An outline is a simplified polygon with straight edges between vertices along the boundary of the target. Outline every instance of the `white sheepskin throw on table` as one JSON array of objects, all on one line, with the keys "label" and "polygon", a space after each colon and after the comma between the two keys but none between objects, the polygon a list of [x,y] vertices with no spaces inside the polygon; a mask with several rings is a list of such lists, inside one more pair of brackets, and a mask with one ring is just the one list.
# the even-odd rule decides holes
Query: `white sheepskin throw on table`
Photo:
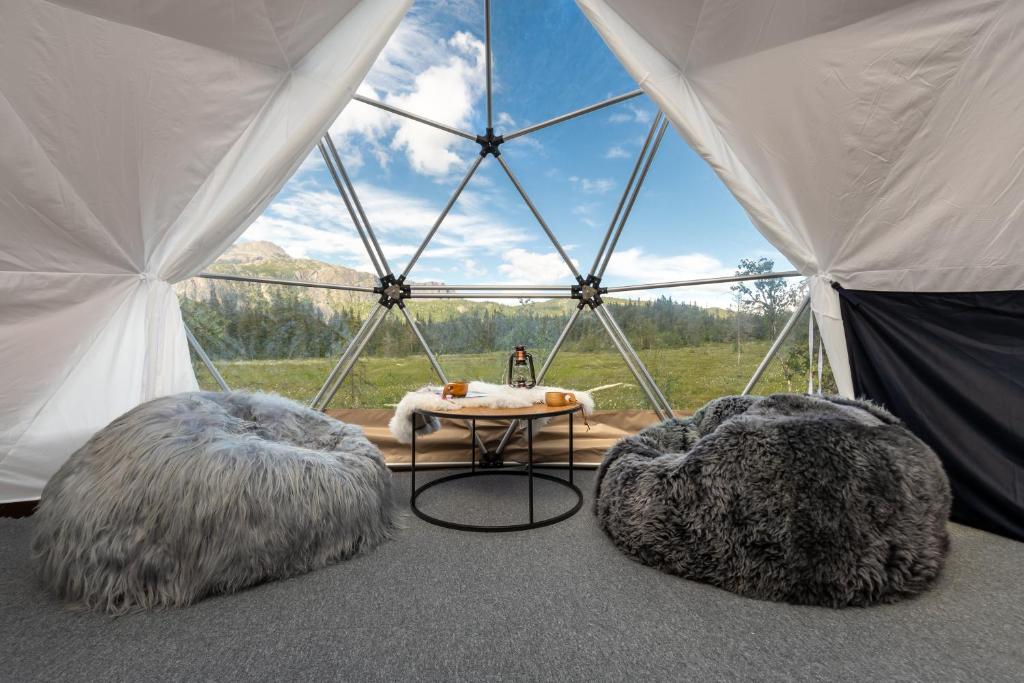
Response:
[{"label": "white sheepskin throw on table", "polygon": [[[439,394],[441,387],[428,387],[409,393],[400,401],[389,424],[390,431],[401,444],[409,444],[412,438],[412,416],[414,410],[452,411],[468,407],[521,408],[544,403],[546,391],[572,392],[588,417],[594,411],[594,401],[590,393],[552,386],[536,386],[532,388],[519,388],[477,381],[469,383],[469,394],[480,393],[485,396],[442,399]],[[416,435],[421,436],[431,434],[440,428],[439,420],[433,417],[417,418]],[[535,425],[543,425],[542,420],[536,420]]]},{"label": "white sheepskin throw on table", "polygon": [[362,430],[275,395],[197,392],[160,398],[138,406],[97,433],[67,461],[46,485],[36,514],[32,550],[43,585],[73,606],[116,614],[140,608],[185,606],[212,594],[230,593],[264,581],[294,576],[350,557],[393,536],[398,516],[392,489],[392,478],[378,449],[363,436]]}]

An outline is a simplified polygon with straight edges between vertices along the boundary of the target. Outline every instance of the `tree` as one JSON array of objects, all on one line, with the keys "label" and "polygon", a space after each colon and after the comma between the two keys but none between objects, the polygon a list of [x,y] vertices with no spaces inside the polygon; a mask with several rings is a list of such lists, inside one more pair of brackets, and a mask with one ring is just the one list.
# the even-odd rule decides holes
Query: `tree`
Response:
[{"label": "tree", "polygon": [[[807,381],[808,373],[813,372],[806,336],[790,340],[781,356],[781,367],[783,376],[787,384],[787,391],[794,392],[794,382],[798,383],[799,391],[803,393],[803,386]],[[798,323],[801,329],[805,329],[807,325]],[[804,317],[811,314],[808,310]]]},{"label": "tree", "polygon": [[[757,314],[763,317],[772,338],[777,336],[779,324],[783,313],[796,304],[798,297],[798,287],[790,286],[781,278],[772,278],[738,283],[730,288],[735,294],[737,305],[741,310]],[[741,259],[735,275],[758,275],[773,272],[775,264],[772,259],[762,257],[756,260],[750,259]]]},{"label": "tree", "polygon": [[736,359],[737,365],[740,365],[742,358],[742,344],[743,336],[749,333],[750,326],[747,314],[744,311],[743,296],[741,292],[736,291],[737,287],[733,287],[734,294],[733,298],[735,306],[735,310],[732,316],[734,345],[736,353]]}]

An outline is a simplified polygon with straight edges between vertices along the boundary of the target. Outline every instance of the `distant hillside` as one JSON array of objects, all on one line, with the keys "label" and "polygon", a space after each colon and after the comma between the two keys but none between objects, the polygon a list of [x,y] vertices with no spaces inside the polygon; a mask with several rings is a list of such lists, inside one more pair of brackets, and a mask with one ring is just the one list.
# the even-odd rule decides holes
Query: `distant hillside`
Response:
[{"label": "distant hillside", "polygon": [[[375,286],[378,278],[373,274],[312,259],[294,258],[278,245],[264,240],[235,244],[207,268],[207,272],[268,278],[369,287]],[[274,292],[280,293],[285,286],[194,278],[176,285],[179,296],[198,302],[234,298],[242,308],[252,308],[258,299],[269,300]],[[289,291],[314,305],[326,319],[344,310],[364,315],[371,307],[376,297],[368,294],[324,289],[287,287]],[[459,300],[415,300],[409,307],[418,315],[440,320],[472,312],[508,310],[508,304],[463,299]],[[564,315],[566,303],[555,301],[529,305],[539,315]],[[437,281],[421,281],[421,284],[445,284]]]},{"label": "distant hillside", "polygon": [[[337,356],[373,307],[376,296],[366,293],[196,278],[178,285],[183,317],[204,348],[216,359],[244,360]],[[471,299],[418,299],[413,298],[407,305],[428,343],[441,355],[505,352],[521,342],[540,349],[557,338],[576,302],[564,299],[505,304]],[[728,312],[661,298],[656,300],[607,299],[618,321],[638,349],[673,348],[733,340],[766,337],[768,328],[763,316]],[[373,274],[311,259],[294,258],[277,245],[267,242],[250,242],[233,246],[207,269],[212,272],[278,279],[372,287],[377,281]],[[368,345],[367,353],[396,357],[420,353],[419,342],[401,316],[393,314],[385,318]],[[565,348],[580,351],[602,351],[610,348],[607,336],[596,316],[584,315],[577,321]]]},{"label": "distant hillside", "polygon": [[[207,268],[208,272],[278,279],[369,287],[376,286],[377,279],[374,274],[316,260],[292,257],[279,245],[266,241],[255,241],[234,244]],[[253,308],[259,300],[267,301],[285,291],[314,306],[326,320],[343,311],[353,312],[362,318],[371,308],[376,296],[355,292],[193,278],[177,285],[176,290],[180,297],[197,302],[223,301],[231,298],[242,308]],[[521,305],[516,299],[501,303],[467,299],[414,299],[408,305],[416,317],[442,321],[475,313],[507,313],[511,311],[538,316],[564,317],[572,307],[573,302],[562,300],[531,301]],[[719,308],[704,308],[708,314],[723,319],[732,318],[733,312]],[[627,304],[629,300],[605,296],[605,300],[612,304]],[[420,284],[442,285],[446,283],[435,281],[421,281]]]},{"label": "distant hillside", "polygon": [[[263,241],[235,244],[207,268],[207,272],[259,277],[371,287],[376,284],[376,278],[371,274],[315,260],[290,257],[279,245]],[[188,299],[206,302],[214,298],[222,300],[231,296],[236,297],[242,306],[252,305],[257,297],[268,299],[274,290],[281,291],[281,285],[254,284],[194,278],[176,285],[178,295]],[[334,312],[343,309],[368,309],[374,299],[371,295],[354,292],[307,288],[299,290],[303,299],[312,302],[326,318]]]}]

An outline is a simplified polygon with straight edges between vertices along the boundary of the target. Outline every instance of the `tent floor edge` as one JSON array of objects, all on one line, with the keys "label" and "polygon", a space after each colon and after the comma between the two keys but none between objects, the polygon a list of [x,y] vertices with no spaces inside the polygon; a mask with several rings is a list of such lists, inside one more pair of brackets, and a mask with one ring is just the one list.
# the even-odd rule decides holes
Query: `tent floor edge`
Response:
[{"label": "tent floor edge", "polygon": [[39,500],[31,500],[27,501],[22,501],[6,503],[0,503],[0,518],[22,518],[29,517],[34,514],[39,504]]}]

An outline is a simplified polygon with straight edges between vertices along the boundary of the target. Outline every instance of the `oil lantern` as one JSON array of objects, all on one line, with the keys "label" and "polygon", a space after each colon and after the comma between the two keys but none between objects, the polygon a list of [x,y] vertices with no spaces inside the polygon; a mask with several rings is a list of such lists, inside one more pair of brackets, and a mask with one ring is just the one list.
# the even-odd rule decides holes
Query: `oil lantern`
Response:
[{"label": "oil lantern", "polygon": [[508,384],[513,387],[522,388],[533,388],[536,384],[536,379],[532,355],[527,352],[524,345],[516,345],[514,351],[508,358],[507,375]]}]

